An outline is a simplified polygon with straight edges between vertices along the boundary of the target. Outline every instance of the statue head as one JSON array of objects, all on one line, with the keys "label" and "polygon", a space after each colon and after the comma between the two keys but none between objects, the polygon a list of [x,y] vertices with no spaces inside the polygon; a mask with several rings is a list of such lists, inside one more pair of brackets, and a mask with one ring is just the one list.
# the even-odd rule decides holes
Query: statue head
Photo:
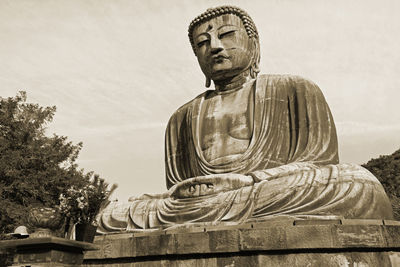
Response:
[{"label": "statue head", "polygon": [[197,17],[190,23],[188,31],[189,38],[194,52],[197,58],[201,68],[206,77],[206,87],[210,86],[211,79],[216,83],[233,78],[243,73],[248,73],[255,79],[259,70],[260,53],[258,33],[253,21],[245,11],[237,7],[229,6],[222,6],[209,9]]}]

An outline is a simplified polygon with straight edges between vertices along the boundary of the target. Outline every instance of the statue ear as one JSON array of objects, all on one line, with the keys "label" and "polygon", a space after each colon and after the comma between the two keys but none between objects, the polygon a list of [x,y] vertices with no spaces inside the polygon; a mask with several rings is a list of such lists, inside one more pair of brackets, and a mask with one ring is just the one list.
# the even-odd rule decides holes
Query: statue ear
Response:
[{"label": "statue ear", "polygon": [[259,42],[255,39],[257,38],[252,38],[253,42],[253,49],[254,53],[252,59],[252,61],[250,67],[250,74],[252,78],[256,78],[258,74],[260,71],[259,65],[260,61],[260,51]]},{"label": "statue ear", "polygon": [[205,87],[208,88],[209,88],[211,84],[211,79],[207,77],[206,76],[206,80]]}]

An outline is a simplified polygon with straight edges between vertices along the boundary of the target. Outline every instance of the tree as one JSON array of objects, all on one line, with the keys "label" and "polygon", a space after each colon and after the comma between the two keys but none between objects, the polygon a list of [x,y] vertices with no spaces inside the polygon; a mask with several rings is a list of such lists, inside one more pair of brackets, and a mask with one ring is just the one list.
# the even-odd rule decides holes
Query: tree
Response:
[{"label": "tree", "polygon": [[83,143],[74,144],[68,141],[67,137],[54,134],[50,137],[45,134],[47,124],[51,122],[56,111],[56,107],[42,107],[37,104],[27,103],[26,92],[20,92],[14,97],[0,98],[0,233],[10,232],[18,225],[24,225],[29,206],[42,205],[53,207],[57,205],[59,195],[72,185],[79,186],[84,184],[93,174],[92,172],[86,173],[78,168],[76,161]]},{"label": "tree", "polygon": [[362,165],[364,167],[374,174],[382,184],[392,204],[393,209],[394,213],[394,217],[398,220],[400,220],[400,149],[389,155],[384,155],[374,159],[369,160],[367,163]]}]

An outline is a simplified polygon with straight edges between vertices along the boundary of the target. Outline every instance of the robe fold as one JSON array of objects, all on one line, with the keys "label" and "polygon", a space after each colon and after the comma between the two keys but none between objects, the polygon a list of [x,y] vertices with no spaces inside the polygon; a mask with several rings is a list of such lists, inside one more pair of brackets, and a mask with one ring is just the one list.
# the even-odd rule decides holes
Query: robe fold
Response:
[{"label": "robe fold", "polygon": [[[165,137],[165,164],[168,192],[162,195],[138,198],[128,203],[112,203],[99,215],[99,232],[138,231],[144,229],[165,228],[180,224],[242,222],[260,219],[272,219],[280,217],[309,218],[326,218],[392,219],[391,206],[382,186],[376,178],[364,168],[353,164],[338,164],[338,151],[336,131],[330,110],[319,88],[313,83],[300,77],[285,75],[260,75],[253,84],[254,98],[253,133],[248,148],[239,159],[223,164],[211,164],[204,159],[200,144],[200,133],[204,110],[203,103],[209,91],[202,94],[177,110],[171,118],[168,124]],[[202,183],[215,186],[210,192],[190,197],[190,188],[199,188]]]}]

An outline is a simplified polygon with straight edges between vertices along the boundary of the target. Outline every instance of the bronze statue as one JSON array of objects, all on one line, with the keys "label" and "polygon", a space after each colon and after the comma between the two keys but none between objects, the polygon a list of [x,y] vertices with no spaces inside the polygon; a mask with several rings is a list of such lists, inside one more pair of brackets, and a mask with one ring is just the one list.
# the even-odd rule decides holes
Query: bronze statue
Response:
[{"label": "bronze statue", "polygon": [[336,130],[330,110],[319,88],[312,82],[297,76],[281,75],[258,75],[260,55],[258,32],[252,20],[246,12],[237,7],[223,6],[208,10],[193,20],[189,27],[189,38],[198,61],[206,79],[206,88],[214,82],[215,90],[208,90],[180,108],[172,115],[166,131],[165,150],[165,166],[168,191],[160,195],[146,195],[124,204],[112,203],[99,217],[100,232],[134,231],[143,229],[166,228],[181,224],[234,222],[239,223],[259,219],[272,219],[285,217],[300,218],[319,218],[323,219],[342,218],[392,219],[392,212],[390,203],[379,181],[367,170],[355,164],[339,164]]}]

